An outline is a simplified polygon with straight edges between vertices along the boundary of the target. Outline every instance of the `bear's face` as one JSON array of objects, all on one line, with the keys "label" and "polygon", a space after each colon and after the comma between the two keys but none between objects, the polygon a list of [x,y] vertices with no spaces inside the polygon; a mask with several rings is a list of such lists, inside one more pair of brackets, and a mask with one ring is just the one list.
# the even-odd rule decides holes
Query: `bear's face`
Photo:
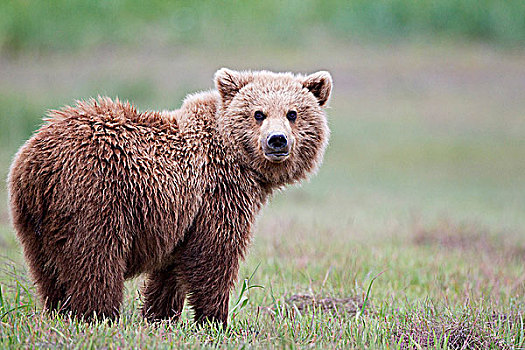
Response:
[{"label": "bear's face", "polygon": [[306,77],[293,75],[289,73],[253,72],[237,72],[222,68],[216,74],[216,85],[221,97],[222,107],[219,119],[220,128],[226,139],[240,155],[245,164],[262,175],[267,180],[278,185],[299,181],[317,168],[321,161],[327,144],[329,133],[325,115],[322,109],[328,101],[332,85],[330,74],[326,72],[319,72]]}]

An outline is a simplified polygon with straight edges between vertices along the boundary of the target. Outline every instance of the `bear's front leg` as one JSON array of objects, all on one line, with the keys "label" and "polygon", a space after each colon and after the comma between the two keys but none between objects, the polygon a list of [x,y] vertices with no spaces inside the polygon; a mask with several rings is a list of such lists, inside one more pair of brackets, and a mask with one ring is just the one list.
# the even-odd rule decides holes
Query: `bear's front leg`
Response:
[{"label": "bear's front leg", "polygon": [[[227,324],[229,296],[236,282],[240,261],[243,257],[251,237],[251,228],[258,212],[264,200],[259,188],[250,186],[239,179],[247,178],[240,173],[229,176],[211,173],[210,177],[215,178],[216,186],[206,189],[206,194],[202,199],[202,206],[197,213],[191,226],[185,234],[184,243],[178,248],[176,262],[188,293],[188,300],[193,309],[195,321],[202,324],[208,321],[221,323],[225,329]],[[223,171],[227,174],[241,171],[236,167]]]},{"label": "bear's front leg", "polygon": [[[188,232],[187,240],[181,250],[180,264],[185,281],[188,287],[188,299],[194,311],[195,322],[202,323],[209,321],[222,323],[225,329],[227,325],[229,295],[236,282],[239,266],[239,261],[243,258],[246,247],[250,239],[250,227],[253,219],[252,215],[253,211],[248,210],[224,211],[236,208],[232,206],[217,205],[211,210],[204,211],[207,215],[199,215],[195,222],[194,229]],[[241,200],[236,203],[243,203]],[[215,201],[210,200],[211,204]]]},{"label": "bear's front leg", "polygon": [[233,288],[237,277],[240,255],[233,253],[223,246],[215,246],[219,243],[205,242],[210,244],[203,247],[202,242],[196,242],[187,248],[183,259],[189,291],[188,300],[193,309],[195,322],[200,323],[205,323],[209,321],[221,323],[226,329],[227,323],[229,296],[230,292]]}]

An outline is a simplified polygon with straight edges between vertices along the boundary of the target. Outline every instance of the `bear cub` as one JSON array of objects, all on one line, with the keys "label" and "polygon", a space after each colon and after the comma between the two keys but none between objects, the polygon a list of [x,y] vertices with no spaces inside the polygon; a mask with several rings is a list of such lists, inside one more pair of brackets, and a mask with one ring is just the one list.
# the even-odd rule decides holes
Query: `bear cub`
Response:
[{"label": "bear cub", "polygon": [[125,280],[143,273],[147,275],[143,292],[143,314],[148,320],[179,319],[186,297],[198,322],[209,320],[226,325],[230,292],[236,280],[240,261],[244,256],[256,217],[271,193],[287,184],[297,183],[316,171],[322,159],[330,135],[324,110],[333,87],[329,72],[321,71],[307,76],[265,71],[235,71],[222,68],[215,75],[216,90],[189,95],[177,111],[139,112],[129,104],[103,97],[77,103],[49,113],[44,124],[19,150],[11,166],[8,181],[10,207],[13,223],[41,301],[46,309],[67,312],[90,320],[92,316],[118,318]]}]

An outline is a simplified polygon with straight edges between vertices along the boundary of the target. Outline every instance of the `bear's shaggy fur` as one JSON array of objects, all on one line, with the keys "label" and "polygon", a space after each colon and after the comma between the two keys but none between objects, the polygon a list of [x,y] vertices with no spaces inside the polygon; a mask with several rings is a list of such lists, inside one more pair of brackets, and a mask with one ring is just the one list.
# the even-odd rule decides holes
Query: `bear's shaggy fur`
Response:
[{"label": "bear's shaggy fur", "polygon": [[235,282],[239,265],[250,239],[250,232],[256,216],[273,190],[304,179],[320,165],[330,132],[322,108],[328,100],[332,85],[328,72],[319,72],[308,76],[266,72],[237,72],[222,68],[215,75],[216,90],[189,95],[177,111],[140,113],[127,103],[100,98],[50,112],[45,124],[21,147],[12,165],[8,181],[12,219],[40,297],[46,309],[72,312],[81,317],[91,318],[94,314],[111,318],[118,317],[125,280],[146,272],[143,313],[149,320],[178,319],[187,296],[193,309],[195,319],[227,322],[229,293]]}]

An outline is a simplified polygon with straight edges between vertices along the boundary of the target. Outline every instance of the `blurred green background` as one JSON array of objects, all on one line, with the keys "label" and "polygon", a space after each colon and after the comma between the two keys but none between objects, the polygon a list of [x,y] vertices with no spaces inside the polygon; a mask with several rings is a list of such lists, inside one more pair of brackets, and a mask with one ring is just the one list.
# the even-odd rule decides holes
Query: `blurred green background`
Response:
[{"label": "blurred green background", "polygon": [[342,1],[297,0],[287,1],[272,0],[262,1],[146,1],[132,0],[95,1],[72,0],[51,1],[2,1],[1,8],[0,47],[12,53],[29,51],[74,50],[98,46],[102,44],[133,45],[149,40],[168,45],[182,45],[186,44],[223,47],[229,45],[261,44],[281,46],[299,46],[319,40],[319,36],[336,37],[343,39],[358,38],[387,40],[411,37],[449,37],[513,45],[525,42],[525,2],[518,0],[387,0],[370,1],[364,0]]},{"label": "blurred green background", "polygon": [[[276,215],[292,207],[301,217],[326,223],[343,232],[343,238],[393,234],[391,226],[400,227],[396,233],[408,231],[415,221],[429,225],[442,219],[474,222],[495,233],[522,234],[525,220],[525,2],[520,0],[417,1],[413,0],[295,1],[88,1],[1,1],[0,8],[0,174],[3,180],[15,151],[38,127],[47,110],[100,94],[131,100],[140,110],[177,108],[186,94],[213,87],[212,76],[222,66],[238,69],[266,69],[307,73],[326,68],[333,74],[335,86],[329,116],[333,133],[325,164],[310,184],[278,196],[267,211]],[[0,209],[0,223],[8,230],[7,203],[3,199]],[[5,199],[5,185],[0,190]]]}]

